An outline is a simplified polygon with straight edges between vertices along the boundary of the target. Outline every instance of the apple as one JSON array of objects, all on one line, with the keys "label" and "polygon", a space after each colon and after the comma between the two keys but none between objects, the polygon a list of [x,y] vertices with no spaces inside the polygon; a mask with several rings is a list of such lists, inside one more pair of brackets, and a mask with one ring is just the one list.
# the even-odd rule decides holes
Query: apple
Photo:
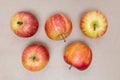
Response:
[{"label": "apple", "polygon": [[39,23],[38,22],[36,18],[32,13],[25,11],[21,11],[16,13],[12,16],[12,17],[10,21],[10,26],[12,31],[18,36],[26,38],[29,37],[33,36],[33,35],[37,32]]},{"label": "apple", "polygon": [[65,38],[67,38],[70,33],[71,33],[72,29],[72,23],[70,19],[68,17],[61,13],[57,13],[53,15],[48,18],[45,24],[45,31],[48,37],[53,40],[64,40],[64,43],[66,41]]},{"label": "apple", "polygon": [[42,70],[48,63],[49,61],[49,54],[48,50],[43,46],[45,45],[39,44],[32,44],[30,45],[26,48],[24,50],[22,54],[22,63],[25,68],[30,71],[35,72]]},{"label": "apple", "polygon": [[71,66],[69,68],[70,70],[72,66],[76,68],[78,68],[76,69],[83,71],[81,70],[86,70],[89,66],[92,60],[92,52],[90,48],[85,44],[81,42],[75,42],[71,44],[65,49],[64,56],[64,61]]},{"label": "apple", "polygon": [[81,19],[80,22],[80,28],[83,33],[84,34],[88,37],[90,38],[94,38],[95,39],[100,37],[104,35],[107,30],[108,24],[107,20],[105,16],[101,11],[96,10],[93,10],[89,11],[83,14]]}]

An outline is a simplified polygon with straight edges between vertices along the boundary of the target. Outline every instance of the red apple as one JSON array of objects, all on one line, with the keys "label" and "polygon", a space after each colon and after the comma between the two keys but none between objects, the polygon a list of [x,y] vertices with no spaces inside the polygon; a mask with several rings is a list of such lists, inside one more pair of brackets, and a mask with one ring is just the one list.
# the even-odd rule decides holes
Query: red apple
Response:
[{"label": "red apple", "polygon": [[69,64],[70,66],[71,64],[70,68],[70,70],[72,66],[73,66],[79,70],[83,70],[87,69],[91,62],[92,58],[92,54],[91,49],[85,44],[80,42],[77,42],[70,44],[66,49],[64,53],[64,58],[65,62]]},{"label": "red apple", "polygon": [[83,14],[83,15],[80,21],[80,26],[81,30],[83,33],[84,34],[88,37],[93,38],[98,38],[104,35],[107,30],[108,24],[107,20],[103,13],[99,11],[95,10],[90,10],[92,11],[89,11]]},{"label": "red apple", "polygon": [[38,71],[42,69],[48,64],[49,60],[49,53],[47,49],[41,44],[32,44],[26,48],[25,49],[23,52],[22,57],[22,63],[25,68],[30,71],[34,72]]},{"label": "red apple", "polygon": [[46,22],[45,25],[45,31],[48,37],[53,40],[64,40],[65,42],[65,37],[66,39],[71,32],[72,30],[72,25],[71,21],[68,17],[63,14],[59,13],[58,13],[56,14],[55,14],[49,17]]},{"label": "red apple", "polygon": [[19,12],[18,12],[12,16],[10,24],[10,26],[13,32],[17,35],[21,37],[28,38],[26,37],[30,37],[34,35],[38,29],[38,22],[36,18],[32,13],[25,11],[21,11]]}]

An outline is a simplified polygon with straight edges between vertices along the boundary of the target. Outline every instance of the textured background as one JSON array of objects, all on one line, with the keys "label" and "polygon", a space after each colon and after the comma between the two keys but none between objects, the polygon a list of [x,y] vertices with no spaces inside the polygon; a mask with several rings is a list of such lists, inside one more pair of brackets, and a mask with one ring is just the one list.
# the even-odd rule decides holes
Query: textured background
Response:
[{"label": "textured background", "polygon": [[[120,1],[118,0],[102,0],[104,1],[98,0],[0,0],[0,80],[120,80],[120,35],[119,37],[120,31],[120,5]],[[86,43],[91,47],[93,54],[93,58],[92,62],[90,66],[87,70],[83,71],[80,71],[74,68],[70,70],[68,70],[69,65],[66,64],[63,59],[63,53],[67,45],[75,41],[82,41]],[[102,37],[98,39],[91,39],[84,36],[81,32],[79,28],[79,21],[81,16],[84,12],[88,10],[93,10],[91,9],[99,10],[103,12],[106,16],[108,21],[108,29],[105,35]],[[23,49],[33,42],[39,42],[45,45],[48,49],[50,53],[50,60],[48,65],[42,70],[38,72],[31,72],[25,69],[22,64],[21,61],[21,57]],[[57,13],[57,12],[61,12],[65,14],[71,19],[73,24],[73,28],[72,32],[68,38],[66,43],[62,41],[53,41],[49,39],[48,38],[45,33],[44,29],[44,25],[47,18],[52,14]],[[18,37],[14,34],[13,33],[10,28],[10,20],[12,16],[12,15],[21,10],[29,11],[35,15],[39,21],[39,29],[35,35],[33,37],[29,38],[22,38]]]}]

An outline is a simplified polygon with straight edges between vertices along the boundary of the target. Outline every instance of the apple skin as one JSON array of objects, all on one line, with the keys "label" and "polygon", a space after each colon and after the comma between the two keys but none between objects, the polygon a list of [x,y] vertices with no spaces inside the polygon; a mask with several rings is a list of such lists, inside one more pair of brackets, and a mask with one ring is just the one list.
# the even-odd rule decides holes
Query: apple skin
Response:
[{"label": "apple skin", "polygon": [[10,26],[13,32],[18,36],[26,38],[29,37],[33,36],[36,32],[37,32],[39,23],[38,22],[36,18],[32,13],[25,11],[22,11],[18,12],[12,16],[11,20],[10,21]]},{"label": "apple skin", "polygon": [[72,23],[70,19],[68,17],[61,13],[57,13],[53,15],[48,18],[45,24],[45,31],[48,37],[53,40],[64,40],[65,42],[65,37],[66,39],[71,32],[72,30]]},{"label": "apple skin", "polygon": [[88,36],[87,37],[95,39],[100,37],[104,35],[106,33],[108,25],[107,19],[104,14],[100,11],[96,10],[93,10],[89,11],[83,14],[81,19],[80,22],[80,28],[84,35]]},{"label": "apple skin", "polygon": [[48,63],[49,61],[49,53],[47,49],[41,44],[32,44],[30,45],[26,48],[25,49],[23,52],[22,57],[22,63],[25,68],[30,71],[35,72],[36,72],[43,69]]},{"label": "apple skin", "polygon": [[92,60],[92,52],[90,48],[85,44],[80,42],[75,42],[71,44],[66,48],[66,49],[64,53],[64,60],[67,64],[71,65],[69,69],[71,69],[72,66],[76,68],[78,68],[76,69],[83,71],[81,70],[86,70],[89,66]]}]

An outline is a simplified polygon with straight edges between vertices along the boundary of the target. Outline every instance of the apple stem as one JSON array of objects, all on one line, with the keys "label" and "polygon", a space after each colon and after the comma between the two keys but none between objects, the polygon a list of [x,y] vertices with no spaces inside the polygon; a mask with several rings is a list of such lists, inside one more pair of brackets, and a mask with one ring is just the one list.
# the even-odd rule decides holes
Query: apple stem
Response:
[{"label": "apple stem", "polygon": [[37,58],[34,56],[33,59],[34,60]]},{"label": "apple stem", "polygon": [[70,65],[69,70],[71,70],[72,66],[73,65]]},{"label": "apple stem", "polygon": [[23,23],[24,22],[18,21],[17,24],[22,25]]},{"label": "apple stem", "polygon": [[65,43],[66,41],[64,37],[63,34],[60,34],[64,41]]},{"label": "apple stem", "polygon": [[97,26],[96,25],[95,23],[94,25],[94,31],[95,31]]}]

